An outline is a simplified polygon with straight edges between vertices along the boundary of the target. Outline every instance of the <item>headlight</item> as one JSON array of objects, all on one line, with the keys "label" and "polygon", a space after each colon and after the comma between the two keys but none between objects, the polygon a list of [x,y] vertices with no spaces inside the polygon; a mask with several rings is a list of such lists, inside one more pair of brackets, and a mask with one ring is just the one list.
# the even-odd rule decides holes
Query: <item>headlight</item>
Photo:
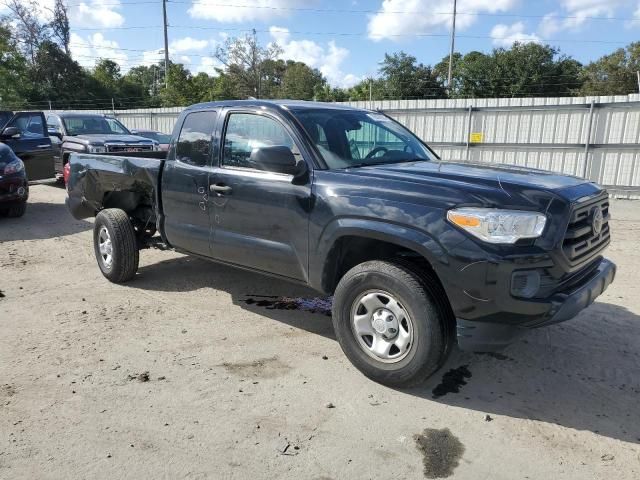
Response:
[{"label": "headlight", "polygon": [[88,150],[89,153],[104,153],[106,152],[106,148],[103,146],[95,146],[89,145]]},{"label": "headlight", "polygon": [[542,213],[514,210],[505,210],[486,208],[460,208],[448,211],[447,217],[450,222],[480,239],[486,242],[496,244],[512,244],[521,239],[536,238],[543,233],[547,218]]},{"label": "headlight", "polygon": [[4,169],[4,173],[5,175],[14,174],[20,172],[24,170],[24,164],[20,159],[16,159],[5,165]]}]

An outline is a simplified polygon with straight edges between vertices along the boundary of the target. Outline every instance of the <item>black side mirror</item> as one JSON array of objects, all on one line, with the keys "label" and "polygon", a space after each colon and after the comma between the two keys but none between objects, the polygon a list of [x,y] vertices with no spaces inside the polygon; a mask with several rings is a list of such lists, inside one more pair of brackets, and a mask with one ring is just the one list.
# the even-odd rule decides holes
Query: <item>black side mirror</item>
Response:
[{"label": "black side mirror", "polygon": [[3,130],[1,135],[3,139],[8,139],[12,138],[15,139],[20,138],[21,134],[20,130],[18,128],[14,127],[8,127]]},{"label": "black side mirror", "polygon": [[297,161],[293,153],[290,148],[286,146],[279,145],[257,148],[253,149],[251,153],[250,160],[258,168],[266,171],[292,175],[296,177],[306,173],[307,167],[304,161]]},{"label": "black side mirror", "polygon": [[59,138],[61,141],[62,139],[62,132],[57,128],[53,127],[49,127],[48,130],[48,136],[52,137],[51,136]]}]

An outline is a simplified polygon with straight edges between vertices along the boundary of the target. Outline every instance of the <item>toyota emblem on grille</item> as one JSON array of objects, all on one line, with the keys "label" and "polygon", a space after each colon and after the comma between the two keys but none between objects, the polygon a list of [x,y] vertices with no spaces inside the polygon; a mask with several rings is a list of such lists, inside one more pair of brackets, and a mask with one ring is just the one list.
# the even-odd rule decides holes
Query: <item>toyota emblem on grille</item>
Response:
[{"label": "toyota emblem on grille", "polygon": [[599,235],[602,229],[604,221],[602,210],[598,205],[592,210],[591,221],[592,231],[594,235]]}]

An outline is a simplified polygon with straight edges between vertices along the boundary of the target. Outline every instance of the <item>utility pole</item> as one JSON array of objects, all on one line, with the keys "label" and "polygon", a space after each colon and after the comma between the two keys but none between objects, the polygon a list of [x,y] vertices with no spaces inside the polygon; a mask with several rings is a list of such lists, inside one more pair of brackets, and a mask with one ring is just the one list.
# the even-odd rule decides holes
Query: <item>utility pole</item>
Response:
[{"label": "utility pole", "polygon": [[167,12],[166,5],[167,0],[163,0],[163,11],[164,33],[164,52],[165,60],[164,58],[165,66],[165,88],[169,87],[168,86],[168,79],[169,61],[168,38]]},{"label": "utility pole", "polygon": [[451,41],[449,62],[448,71],[448,80],[447,87],[450,93],[451,92],[452,86],[452,75],[453,61],[455,46],[455,30],[456,26],[457,4],[457,0],[453,0],[453,14],[451,36]]},{"label": "utility pole", "polygon": [[369,99],[370,105],[372,102],[372,85],[373,81],[371,78],[369,81]]},{"label": "utility pole", "polygon": [[638,92],[640,95],[640,71],[637,71],[638,88]]}]

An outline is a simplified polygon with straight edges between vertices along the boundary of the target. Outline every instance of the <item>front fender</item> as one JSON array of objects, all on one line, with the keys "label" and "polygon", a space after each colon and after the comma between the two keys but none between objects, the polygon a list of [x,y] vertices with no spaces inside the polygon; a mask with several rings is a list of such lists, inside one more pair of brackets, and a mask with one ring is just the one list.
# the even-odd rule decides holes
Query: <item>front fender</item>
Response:
[{"label": "front fender", "polygon": [[360,237],[387,242],[413,251],[425,258],[437,273],[440,267],[449,264],[445,249],[435,238],[426,232],[408,226],[382,220],[368,219],[353,217],[342,217],[333,220],[325,227],[319,239],[315,250],[310,259],[310,280],[311,286],[319,290],[324,291],[323,280],[326,273],[327,261],[336,242],[341,238],[347,236]]}]

